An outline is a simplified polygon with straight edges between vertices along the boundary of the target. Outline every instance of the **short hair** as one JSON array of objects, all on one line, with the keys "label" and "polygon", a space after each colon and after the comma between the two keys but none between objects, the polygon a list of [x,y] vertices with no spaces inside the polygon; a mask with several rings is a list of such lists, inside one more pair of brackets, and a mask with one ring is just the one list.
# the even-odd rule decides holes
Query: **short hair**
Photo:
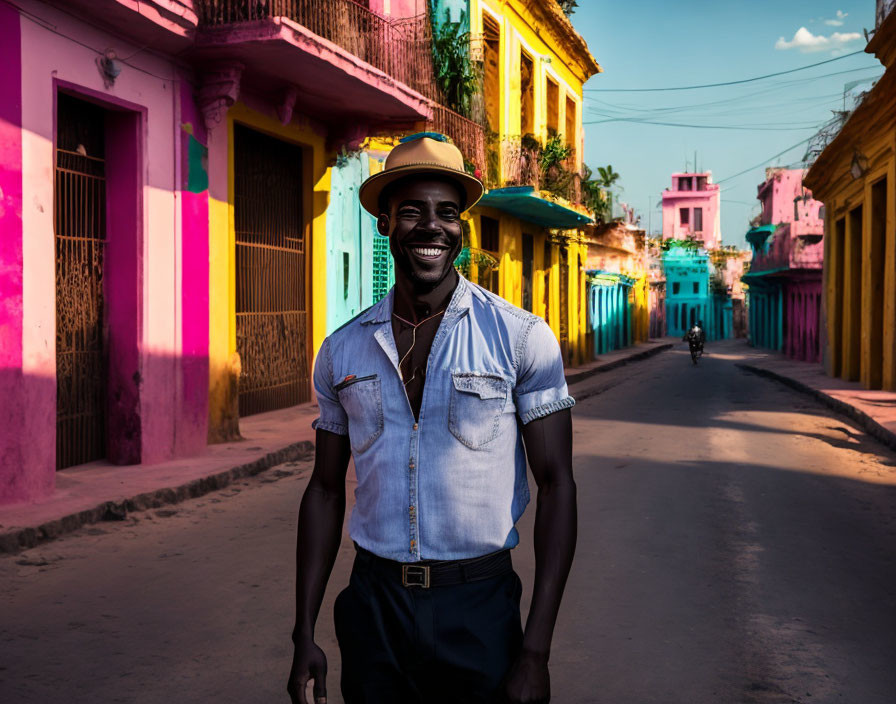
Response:
[{"label": "short hair", "polygon": [[386,213],[390,213],[390,200],[394,192],[399,186],[411,181],[428,180],[435,180],[451,184],[457,189],[460,200],[459,205],[462,212],[465,208],[466,202],[466,191],[460,182],[449,176],[437,173],[433,173],[423,176],[419,174],[404,176],[384,186],[379,195],[378,202],[378,209],[380,214]]}]

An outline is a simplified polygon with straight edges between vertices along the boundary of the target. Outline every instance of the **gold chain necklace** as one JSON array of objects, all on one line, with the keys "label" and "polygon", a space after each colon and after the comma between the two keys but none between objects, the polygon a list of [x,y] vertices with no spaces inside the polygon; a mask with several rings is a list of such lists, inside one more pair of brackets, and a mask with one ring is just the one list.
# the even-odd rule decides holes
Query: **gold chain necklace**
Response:
[{"label": "gold chain necklace", "polygon": [[444,314],[446,309],[443,310],[426,318],[415,324],[403,318],[394,312],[391,315],[412,328],[412,344],[408,350],[399,362],[398,369],[405,387],[416,378],[416,369],[411,378],[405,381],[402,367],[405,361],[413,350],[416,344],[416,331],[419,326],[439,316]]}]

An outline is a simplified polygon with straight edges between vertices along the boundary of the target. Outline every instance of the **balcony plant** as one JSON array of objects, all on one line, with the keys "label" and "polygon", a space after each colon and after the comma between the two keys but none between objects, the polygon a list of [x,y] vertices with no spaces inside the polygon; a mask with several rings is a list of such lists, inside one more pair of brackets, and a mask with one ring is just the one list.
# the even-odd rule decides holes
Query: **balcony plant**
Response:
[{"label": "balcony plant", "polygon": [[[439,22],[433,19],[432,30],[432,48],[433,64],[436,84],[447,106],[452,110],[468,118],[472,118],[474,97],[479,89],[481,81],[481,69],[470,55],[471,36],[462,17],[460,22]],[[430,3],[430,17],[435,18],[436,14]]]}]

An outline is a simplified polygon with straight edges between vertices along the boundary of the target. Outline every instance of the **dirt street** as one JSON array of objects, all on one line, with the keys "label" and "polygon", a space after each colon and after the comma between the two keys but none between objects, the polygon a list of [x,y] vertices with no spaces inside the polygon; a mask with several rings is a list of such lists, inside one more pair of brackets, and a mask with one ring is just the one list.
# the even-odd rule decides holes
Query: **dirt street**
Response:
[{"label": "dirt street", "polygon": [[[693,368],[684,347],[595,377],[575,387],[575,462],[580,522],[577,556],[557,627],[551,663],[554,703],[683,704],[818,702],[889,704],[896,696],[896,456],[809,398],[737,368],[734,347],[719,343]],[[0,643],[0,701],[46,703],[285,702],[293,610],[295,514],[311,465],[289,464],[201,499],[92,526],[58,541],[0,560]],[[339,656],[332,630],[332,600],[347,580],[353,550],[346,535],[323,608],[317,640],[330,656],[329,701],[339,704]],[[526,586],[525,610],[534,569],[531,541],[534,501],[520,525],[523,542],[513,558]]]}]

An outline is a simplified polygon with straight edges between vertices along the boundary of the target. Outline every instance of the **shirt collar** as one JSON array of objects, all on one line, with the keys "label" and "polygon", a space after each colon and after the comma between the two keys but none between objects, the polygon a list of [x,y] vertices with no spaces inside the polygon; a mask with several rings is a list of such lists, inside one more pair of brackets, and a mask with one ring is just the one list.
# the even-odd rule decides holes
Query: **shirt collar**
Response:
[{"label": "shirt collar", "polygon": [[[446,315],[460,315],[472,307],[473,287],[462,275],[458,274],[458,283],[446,310]],[[370,307],[360,318],[360,324],[380,324],[390,321],[393,309],[394,293],[394,285],[382,300]]]}]

